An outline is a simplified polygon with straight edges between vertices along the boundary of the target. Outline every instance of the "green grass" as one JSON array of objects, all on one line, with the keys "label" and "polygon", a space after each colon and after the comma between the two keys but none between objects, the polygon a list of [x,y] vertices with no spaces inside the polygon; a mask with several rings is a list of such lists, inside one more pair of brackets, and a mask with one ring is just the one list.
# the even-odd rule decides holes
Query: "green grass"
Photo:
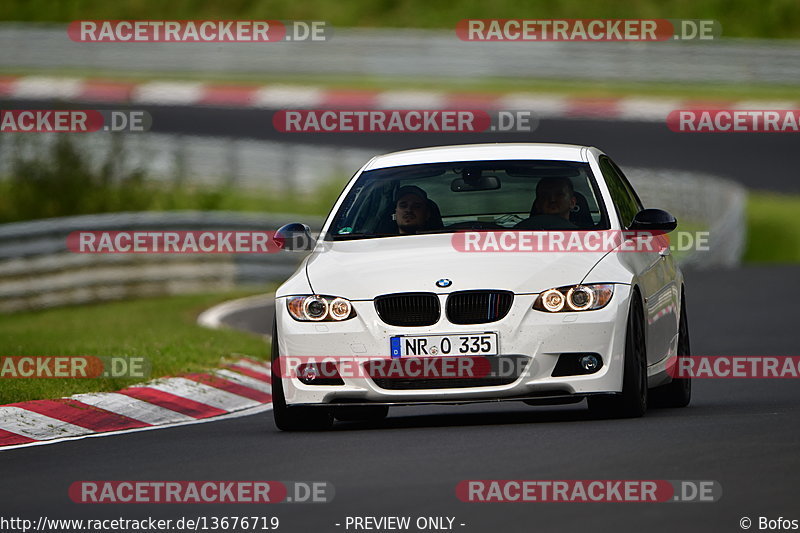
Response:
[{"label": "green grass", "polygon": [[[260,291],[242,290],[227,293],[185,295],[71,307],[5,315],[0,320],[0,353],[4,356],[66,356],[75,355],[145,357],[151,365],[151,378],[198,371],[219,365],[222,358],[236,359],[238,353],[265,360],[270,349],[261,337],[232,330],[209,330],[196,324],[195,319],[200,312],[222,301],[253,294],[269,292],[269,286]],[[0,404],[36,399],[64,397],[75,393],[118,390],[142,380],[104,378],[92,379],[34,379],[0,378]]]},{"label": "green grass", "polygon": [[747,212],[747,242],[744,260],[748,262],[775,263],[800,263],[800,220],[797,216],[800,211],[800,195],[790,195],[762,192],[750,192],[748,197]]},{"label": "green grass", "polygon": [[169,2],[138,0],[121,0],[114,2],[103,0],[6,0],[0,4],[0,20],[35,21],[69,21],[79,19],[279,19],[326,20],[335,26],[453,28],[459,20],[467,18],[686,18],[717,19],[722,25],[723,35],[735,37],[796,38],[800,35],[800,4],[795,0],[766,0],[759,2],[751,0],[635,0],[603,3],[590,0],[541,0],[537,2],[518,0],[431,2],[427,0],[306,0],[302,2],[288,2],[284,0],[228,0],[224,2],[209,2],[205,0],[184,0]]}]

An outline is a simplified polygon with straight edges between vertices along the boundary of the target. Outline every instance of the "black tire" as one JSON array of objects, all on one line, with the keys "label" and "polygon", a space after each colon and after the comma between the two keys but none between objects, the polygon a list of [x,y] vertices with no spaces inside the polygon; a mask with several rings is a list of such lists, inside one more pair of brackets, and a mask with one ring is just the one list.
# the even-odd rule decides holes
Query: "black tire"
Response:
[{"label": "black tire", "polygon": [[[684,378],[674,378],[670,383],[656,388],[651,391],[654,406],[658,407],[673,408],[680,408],[688,406],[691,400],[691,379],[688,377]],[[685,297],[682,292],[681,299],[681,306],[679,324],[677,354],[679,361],[681,357],[690,357],[691,353],[689,335],[689,331],[686,307]]]},{"label": "black tire", "polygon": [[378,405],[376,406],[339,406],[334,409],[334,416],[336,420],[343,421],[365,421],[374,422],[382,420],[388,415],[389,407]]},{"label": "black tire", "polygon": [[281,380],[281,360],[278,347],[278,339],[276,322],[274,320],[272,336],[271,371],[272,403],[273,407],[272,411],[275,424],[281,431],[309,431],[329,429],[333,423],[333,410],[326,407],[315,407],[287,406]]},{"label": "black tire", "polygon": [[643,305],[639,294],[636,290],[632,296],[626,329],[626,340],[625,344],[623,386],[621,394],[610,396],[589,396],[588,401],[589,408],[592,414],[600,418],[634,418],[643,416],[648,408],[647,363]]}]

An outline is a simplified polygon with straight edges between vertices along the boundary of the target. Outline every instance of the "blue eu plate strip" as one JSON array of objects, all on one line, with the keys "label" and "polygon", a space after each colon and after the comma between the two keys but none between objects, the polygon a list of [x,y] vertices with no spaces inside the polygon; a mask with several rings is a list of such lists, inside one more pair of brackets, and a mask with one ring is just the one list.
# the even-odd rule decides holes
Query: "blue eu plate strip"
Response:
[{"label": "blue eu plate strip", "polygon": [[392,358],[401,358],[401,337],[390,337],[390,349]]}]

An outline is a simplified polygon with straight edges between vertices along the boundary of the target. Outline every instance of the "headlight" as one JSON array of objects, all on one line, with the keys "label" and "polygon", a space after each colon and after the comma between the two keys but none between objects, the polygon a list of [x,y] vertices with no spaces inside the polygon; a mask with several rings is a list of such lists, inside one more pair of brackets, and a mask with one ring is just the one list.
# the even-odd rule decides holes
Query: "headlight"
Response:
[{"label": "headlight", "polygon": [[352,310],[352,306],[350,302],[343,298],[336,298],[330,303],[329,310],[330,317],[336,320],[344,320],[350,317]]},{"label": "headlight", "polygon": [[533,304],[534,309],[547,312],[572,312],[601,309],[607,305],[613,294],[613,284],[591,284],[587,285],[576,285],[550,289],[541,293]]},{"label": "headlight", "polygon": [[559,291],[555,289],[551,289],[541,294],[537,301],[541,303],[543,309],[552,312],[557,312],[563,309],[566,300],[564,295]]},{"label": "headlight", "polygon": [[342,321],[355,317],[356,313],[351,304],[348,300],[339,297],[312,295],[305,296],[295,296],[287,298],[287,308],[290,314],[295,320],[302,321]]}]

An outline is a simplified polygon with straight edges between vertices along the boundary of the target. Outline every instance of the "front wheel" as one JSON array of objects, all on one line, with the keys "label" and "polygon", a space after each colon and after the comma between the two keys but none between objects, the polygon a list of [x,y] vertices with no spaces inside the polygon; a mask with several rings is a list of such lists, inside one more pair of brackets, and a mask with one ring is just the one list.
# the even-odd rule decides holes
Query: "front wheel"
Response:
[{"label": "front wheel", "polygon": [[272,411],[275,424],[281,431],[308,431],[329,429],[333,423],[333,411],[327,407],[287,406],[281,377],[283,374],[281,366],[282,361],[280,357],[278,346],[278,338],[276,321],[273,321],[271,365]]},{"label": "front wheel", "polygon": [[633,418],[643,416],[648,407],[647,364],[643,306],[638,292],[633,292],[632,299],[627,322],[624,361],[623,385],[621,394],[610,396],[593,396],[588,398],[589,410],[596,416],[603,418]]}]

